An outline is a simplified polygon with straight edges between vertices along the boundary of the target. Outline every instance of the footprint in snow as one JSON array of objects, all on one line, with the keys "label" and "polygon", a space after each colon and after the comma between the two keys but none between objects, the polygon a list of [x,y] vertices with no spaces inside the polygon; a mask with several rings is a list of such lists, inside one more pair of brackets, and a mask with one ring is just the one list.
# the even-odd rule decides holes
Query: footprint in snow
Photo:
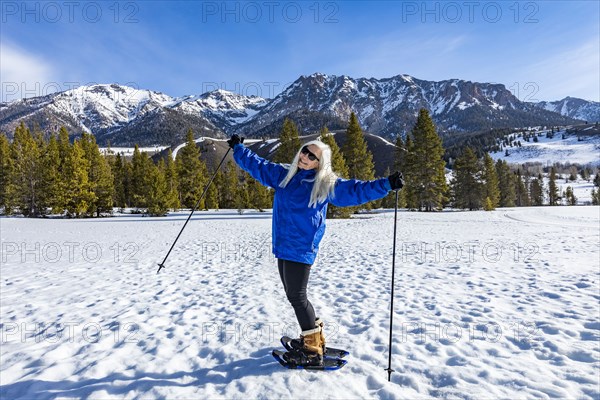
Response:
[{"label": "footprint in snow", "polygon": [[593,363],[598,361],[600,361],[596,358],[590,353],[584,351],[578,350],[579,351],[575,351],[567,353],[567,357],[572,360],[574,361],[586,363]]},{"label": "footprint in snow", "polygon": [[545,297],[547,297],[551,299],[559,299],[560,297],[560,295],[550,292],[542,292],[541,295]]},{"label": "footprint in snow", "polygon": [[584,327],[587,329],[600,330],[600,322],[594,321],[596,322],[589,322],[584,324]]},{"label": "footprint in snow", "polygon": [[453,356],[447,360],[446,365],[451,366],[464,366],[468,364],[468,361],[464,358],[460,356]]},{"label": "footprint in snow", "polygon": [[580,336],[581,340],[588,341],[600,342],[600,334],[596,333],[597,332],[586,331],[582,331],[581,333],[580,331]]}]

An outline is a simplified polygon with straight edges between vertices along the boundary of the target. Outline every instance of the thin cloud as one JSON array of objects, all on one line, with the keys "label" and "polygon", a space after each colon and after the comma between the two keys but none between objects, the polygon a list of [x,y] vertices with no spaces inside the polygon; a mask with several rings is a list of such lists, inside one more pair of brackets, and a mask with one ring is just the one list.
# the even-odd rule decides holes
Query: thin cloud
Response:
[{"label": "thin cloud", "polygon": [[5,102],[27,97],[33,97],[48,94],[60,90],[59,84],[52,81],[54,70],[50,63],[43,59],[7,42],[0,42],[0,66],[1,86],[0,101]]},{"label": "thin cloud", "polygon": [[[360,43],[354,43],[346,49],[348,56],[341,55],[340,59],[346,60],[333,66],[338,70],[343,71],[347,74],[355,76],[385,78],[400,74],[409,74],[421,79],[448,79],[454,77],[451,73],[444,77],[440,76],[440,66],[459,63],[462,58],[461,52],[469,40],[468,35],[431,35],[424,39],[416,40],[414,33],[396,32],[379,38],[366,38]],[[357,54],[350,58],[350,53]],[[362,49],[359,53],[357,48]]]},{"label": "thin cloud", "polygon": [[587,100],[600,101],[600,72],[599,45],[596,39],[591,39],[578,47],[549,55],[548,57],[532,64],[522,72],[524,76],[536,76],[536,82],[539,87],[539,97],[543,100],[558,100],[575,93]]}]

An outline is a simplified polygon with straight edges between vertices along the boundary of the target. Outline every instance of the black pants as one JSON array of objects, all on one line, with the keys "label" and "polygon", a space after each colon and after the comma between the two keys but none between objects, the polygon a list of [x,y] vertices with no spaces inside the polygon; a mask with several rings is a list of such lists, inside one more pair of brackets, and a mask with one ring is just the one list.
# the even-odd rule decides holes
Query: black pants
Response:
[{"label": "black pants", "polygon": [[305,264],[286,260],[278,259],[278,267],[281,279],[288,299],[293,307],[302,331],[310,330],[315,328],[315,312],[313,307],[307,297],[307,286],[311,268],[311,264]]}]

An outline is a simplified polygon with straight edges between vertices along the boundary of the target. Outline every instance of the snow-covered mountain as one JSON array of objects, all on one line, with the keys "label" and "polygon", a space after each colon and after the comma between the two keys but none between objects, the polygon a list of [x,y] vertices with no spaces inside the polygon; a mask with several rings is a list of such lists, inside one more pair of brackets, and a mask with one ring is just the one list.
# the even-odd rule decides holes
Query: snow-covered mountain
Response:
[{"label": "snow-covered mountain", "polygon": [[188,129],[192,129],[197,133],[215,137],[224,135],[220,126],[244,118],[246,108],[250,109],[256,104],[265,100],[257,98],[248,98],[230,93],[210,92],[200,96],[192,96],[177,98],[158,92],[113,84],[86,86],[41,97],[0,104],[0,126],[3,131],[12,132],[17,124],[24,120],[33,125],[37,124],[44,130],[55,131],[63,125],[72,133],[76,134],[83,131],[95,133],[99,143],[106,143],[109,139],[113,145],[124,145],[136,143],[144,145],[180,143]]},{"label": "snow-covered mountain", "polygon": [[576,119],[592,122],[600,121],[600,102],[594,102],[572,97],[567,97],[559,101],[549,102],[544,101],[536,103],[537,107]]},{"label": "snow-covered mountain", "polygon": [[530,103],[521,102],[502,84],[478,83],[456,79],[437,82],[420,80],[407,75],[400,75],[386,79],[362,78],[356,79],[346,76],[331,76],[318,73],[308,76],[302,76],[264,107],[259,113],[240,128],[245,134],[260,132],[286,116],[302,110],[306,110],[340,118],[346,122],[351,112],[355,112],[363,129],[384,136],[407,131],[413,126],[419,109],[428,108],[440,131],[474,131],[492,128],[538,125],[560,125],[574,123],[573,119],[535,107]]},{"label": "snow-covered mountain", "polygon": [[117,85],[93,85],[44,96],[0,104],[0,130],[11,135],[20,120],[46,131],[55,131],[63,125],[75,136],[83,131],[93,132],[100,144],[110,141],[112,145],[174,145],[182,142],[188,129],[192,129],[197,136],[220,137],[236,132],[252,137],[276,136],[285,117],[293,117],[304,133],[314,132],[326,125],[331,129],[343,128],[351,112],[355,112],[364,130],[385,137],[410,130],[421,107],[429,109],[439,130],[445,133],[479,131],[494,128],[545,125],[566,125],[576,122],[573,116],[561,114],[530,103],[521,102],[503,85],[465,81],[456,79],[437,82],[420,80],[407,75],[400,75],[385,79],[354,78],[316,73],[309,76],[302,76],[273,99],[239,95],[223,90],[182,97],[172,97],[162,93]]},{"label": "snow-covered mountain", "polygon": [[268,100],[257,96],[246,96],[219,89],[217,90],[205,93],[199,96],[188,96],[181,100],[174,108],[188,114],[203,114],[216,125],[224,129],[234,127],[244,123],[250,119],[260,111],[268,102]]},{"label": "snow-covered mountain", "polygon": [[[171,97],[161,93],[147,90],[141,90],[113,84],[114,85],[103,85],[83,86],[72,90],[51,94],[46,96],[20,100],[7,104],[0,104],[0,110],[3,124],[25,118],[34,118],[39,114],[54,115],[57,123],[69,125],[74,124],[87,131],[93,131],[114,129],[130,122],[140,116],[165,106],[173,102]],[[51,122],[49,128],[56,129]]]}]

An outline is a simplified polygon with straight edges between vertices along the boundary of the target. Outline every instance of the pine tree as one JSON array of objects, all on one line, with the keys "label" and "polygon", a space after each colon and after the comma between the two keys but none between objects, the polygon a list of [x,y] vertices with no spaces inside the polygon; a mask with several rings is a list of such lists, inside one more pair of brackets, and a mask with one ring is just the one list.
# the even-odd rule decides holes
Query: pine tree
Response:
[{"label": "pine tree", "polygon": [[473,210],[479,209],[483,206],[485,187],[483,176],[483,172],[476,155],[472,149],[467,146],[462,155],[456,161],[454,167],[454,178],[452,184],[452,189],[454,196],[454,205],[459,208]]},{"label": "pine tree", "polygon": [[42,215],[44,213],[40,206],[38,197],[40,193],[41,179],[39,175],[39,168],[40,150],[29,129],[22,122],[15,130],[13,141],[10,147],[11,158],[13,162],[10,178],[11,182],[8,196],[11,198],[10,202],[16,205],[24,216],[29,217],[34,217]]},{"label": "pine tree", "polygon": [[403,190],[402,188],[406,202],[406,206],[411,209],[417,209],[419,205],[416,182],[418,169],[416,165],[413,165],[416,159],[414,144],[409,135],[408,134],[405,145],[407,152],[405,160],[405,164],[403,172],[405,183]]},{"label": "pine tree", "polygon": [[417,189],[411,181],[411,176],[415,175],[417,171],[410,162],[414,162],[414,145],[409,133],[406,137],[405,146],[406,152],[402,171],[404,178],[405,184],[399,196],[403,196],[405,201],[405,206],[411,209],[418,209]]},{"label": "pine tree", "polygon": [[104,155],[109,157],[106,159],[110,162],[112,162],[112,157],[114,156],[114,152],[111,147],[111,143],[110,140],[107,140],[106,143],[106,149]]},{"label": "pine tree", "polygon": [[112,171],[108,159],[97,151],[93,165],[94,171],[94,175],[96,179],[94,183],[94,192],[97,197],[94,209],[98,217],[103,213],[107,212],[112,214],[112,209],[114,205],[113,199],[114,193],[114,179],[112,175]]},{"label": "pine tree", "polygon": [[571,205],[572,206],[577,205],[577,198],[574,193],[573,189],[571,186],[567,186],[565,195],[567,203],[567,205]]},{"label": "pine tree", "polygon": [[299,138],[298,128],[291,119],[285,118],[280,136],[280,144],[276,151],[273,161],[277,163],[284,163],[288,164],[292,162],[301,145],[301,142]]},{"label": "pine tree", "polygon": [[[168,154],[162,165],[161,170],[164,176],[166,182],[167,188],[167,208],[172,209],[177,209],[180,207],[179,200],[177,173],[176,166],[173,157],[171,149],[169,149]],[[207,203],[211,197],[207,195]],[[208,208],[219,208],[214,206]]]},{"label": "pine tree", "polygon": [[[403,171],[406,163],[407,149],[407,144],[403,140],[401,135],[398,135],[395,142],[394,159],[394,171]],[[407,139],[408,141],[408,136]]]},{"label": "pine tree", "polygon": [[595,187],[600,187],[600,169],[597,169],[595,175],[593,182]]},{"label": "pine tree", "polygon": [[172,201],[169,197],[170,193],[163,171],[165,170],[164,160],[160,159],[158,167],[150,161],[147,166],[147,171],[149,179],[148,183],[146,203],[147,205],[147,213],[153,216],[163,216],[167,213],[169,206]]},{"label": "pine tree", "polygon": [[512,173],[508,164],[505,160],[498,160],[496,163],[496,171],[498,178],[498,185],[500,192],[500,196],[499,207],[515,207],[515,200],[516,196],[515,191],[515,181]]},{"label": "pine tree", "polygon": [[[331,148],[331,157],[332,169],[340,178],[348,179],[349,175],[348,169],[345,162],[344,157],[340,149],[335,140],[334,135],[330,133],[327,127],[322,127],[320,134],[320,140]],[[330,203],[327,209],[327,218],[349,218],[351,214],[355,211],[355,207],[338,207]]]},{"label": "pine tree", "polygon": [[346,165],[348,169],[348,176],[353,179],[364,180],[370,180],[374,179],[374,166],[372,157],[372,153],[368,150],[364,135],[355,114],[351,113],[349,123],[346,132],[346,140],[342,150]]},{"label": "pine tree", "polygon": [[245,209],[253,207],[251,205],[250,195],[248,188],[248,182],[244,180],[240,180],[238,184],[237,190],[237,194],[235,207],[241,215]]},{"label": "pine tree", "polygon": [[406,187],[402,190],[407,190],[406,199],[409,207],[427,211],[431,211],[442,208],[445,202],[448,189],[445,176],[445,163],[443,159],[444,150],[441,139],[438,135],[427,110],[421,109],[416,122],[412,130],[412,140],[406,144],[408,152],[406,158],[405,177]]},{"label": "pine tree", "polygon": [[339,177],[347,179],[349,178],[348,168],[345,162],[344,156],[342,153],[340,148],[337,143],[333,134],[329,131],[327,127],[323,127],[320,132],[319,140],[326,144],[330,147],[331,151],[331,168]]},{"label": "pine tree", "polygon": [[125,192],[125,186],[126,182],[125,175],[125,167],[120,153],[117,153],[112,160],[112,164],[111,168],[113,175],[113,185],[114,189],[113,196],[113,202],[116,206],[120,208],[124,208],[128,206],[127,202],[127,198]]},{"label": "pine tree", "polygon": [[[209,187],[206,194],[204,204],[205,202],[205,208],[206,210],[211,209],[218,209],[219,207],[218,201],[219,195],[219,189],[217,186],[217,181],[216,183],[214,179],[212,183]],[[212,176],[212,172],[210,175]]]},{"label": "pine tree", "polygon": [[527,186],[524,181],[519,168],[513,178],[515,183],[515,205],[518,207],[525,207],[530,205],[530,198]]},{"label": "pine tree", "polygon": [[237,168],[233,162],[229,161],[225,169],[220,202],[220,206],[225,209],[233,209],[237,208],[240,203],[240,197],[238,192],[238,188],[240,180],[238,174]]},{"label": "pine tree", "polygon": [[[491,156],[487,153],[485,153],[484,158],[484,177],[485,185],[483,197],[485,199],[489,199],[490,205],[490,210],[493,210],[498,207],[500,200],[500,194],[499,187],[498,178],[494,162]],[[487,206],[487,200],[486,201],[486,208]]]},{"label": "pine tree", "polygon": [[95,200],[95,195],[91,192],[88,177],[87,163],[84,157],[84,152],[79,142],[76,139],[66,157],[64,168],[64,182],[66,185],[66,207],[67,215],[79,217],[84,215],[88,209],[90,204]]},{"label": "pine tree", "polygon": [[35,162],[36,168],[35,175],[38,182],[37,185],[37,207],[40,212],[37,216],[45,216],[52,207],[52,193],[49,184],[50,177],[52,174],[52,164],[46,165],[47,157],[46,159],[47,143],[44,138],[44,134],[36,128],[34,128],[33,139],[39,151],[39,155]]},{"label": "pine tree", "polygon": [[60,157],[58,143],[55,136],[51,135],[47,143],[43,143],[43,149],[41,159],[42,190],[44,194],[45,207],[51,208],[52,212],[58,214],[64,211],[62,207],[61,200],[62,195],[60,191],[62,186],[62,179],[60,173]]},{"label": "pine tree", "polygon": [[[383,176],[388,176],[394,172],[398,171],[402,172],[405,170],[407,149],[407,144],[402,139],[402,135],[397,135],[395,143],[394,156],[393,171],[388,167]],[[391,191],[388,195],[381,200],[381,207],[388,208],[394,208],[396,205],[396,195],[395,191]],[[406,207],[405,190],[401,190],[398,194],[398,207]],[[406,140],[410,140],[408,136]]]},{"label": "pine tree", "polygon": [[132,185],[133,175],[132,166],[132,162],[124,158],[123,167],[123,185],[124,195],[126,207],[133,207],[133,192]]},{"label": "pine tree", "polygon": [[88,214],[96,214],[97,217],[100,217],[102,213],[112,213],[114,189],[114,178],[107,159],[101,154],[94,137],[89,134],[83,133],[81,138],[80,143],[84,152],[84,156],[87,162],[88,176],[91,191],[94,195],[94,200],[88,205]]},{"label": "pine tree", "polygon": [[493,201],[488,197],[486,197],[484,201],[484,210],[487,211],[493,211],[495,208],[493,204]]},{"label": "pine tree", "polygon": [[554,167],[552,167],[550,172],[548,192],[549,204],[551,206],[555,206],[560,204],[560,196],[558,187],[556,183],[556,171]]},{"label": "pine tree", "polygon": [[569,177],[566,179],[569,181],[575,181],[577,180],[578,170],[577,172],[577,167],[573,166],[572,165],[569,169]]},{"label": "pine tree", "polygon": [[59,165],[58,169],[59,175],[59,181],[57,184],[57,194],[55,198],[55,213],[61,213],[65,211],[67,207],[67,203],[69,202],[69,178],[68,176],[69,170],[68,166],[71,161],[72,146],[69,139],[69,134],[65,127],[59,128],[57,143],[58,147]]},{"label": "pine tree", "polygon": [[135,208],[146,208],[147,204],[149,185],[149,172],[148,168],[149,164],[147,160],[148,157],[146,153],[140,151],[138,145],[135,145],[134,151],[131,163],[131,180],[130,184],[131,192],[131,206]]},{"label": "pine tree", "polygon": [[[208,170],[206,163],[200,158],[197,160],[199,161],[198,165],[199,167],[198,174],[199,184],[200,189],[199,194],[201,196],[205,189],[209,179]],[[203,198],[198,207],[200,209],[206,209],[205,202]],[[207,194],[212,190],[209,186]]]},{"label": "pine tree", "polygon": [[[368,149],[361,127],[355,114],[351,113],[346,133],[346,140],[342,148],[343,155],[348,169],[348,175],[351,179],[355,179],[367,181],[374,179],[374,166],[372,153]],[[354,207],[345,211],[350,211],[354,212],[359,208],[370,209],[380,207],[380,201],[373,201],[358,207]]]},{"label": "pine tree", "polygon": [[544,195],[543,180],[541,175],[531,180],[529,187],[531,205],[536,206],[542,206],[544,203]]},{"label": "pine tree", "polygon": [[[180,201],[181,205],[187,208],[194,208],[203,191],[207,182],[207,169],[206,165],[200,158],[200,153],[195,143],[192,130],[190,129],[187,134],[186,145],[178,151],[176,161],[176,165],[179,185]],[[200,209],[205,209],[204,198],[197,207]]]},{"label": "pine tree", "polygon": [[583,167],[580,173],[581,179],[589,182],[591,170],[587,167]]},{"label": "pine tree", "polygon": [[217,189],[217,196],[214,203],[210,203],[207,198],[207,208],[212,209],[218,210],[222,207],[223,197],[224,176],[222,168],[216,172],[213,182],[214,187]]},{"label": "pine tree", "polygon": [[596,190],[592,189],[591,193],[592,205],[600,205],[600,188]]},{"label": "pine tree", "polygon": [[0,133],[0,208],[4,214],[10,215],[12,211],[12,207],[9,200],[10,186],[10,178],[12,167],[12,161],[10,153],[10,144],[7,137],[4,133]]}]

